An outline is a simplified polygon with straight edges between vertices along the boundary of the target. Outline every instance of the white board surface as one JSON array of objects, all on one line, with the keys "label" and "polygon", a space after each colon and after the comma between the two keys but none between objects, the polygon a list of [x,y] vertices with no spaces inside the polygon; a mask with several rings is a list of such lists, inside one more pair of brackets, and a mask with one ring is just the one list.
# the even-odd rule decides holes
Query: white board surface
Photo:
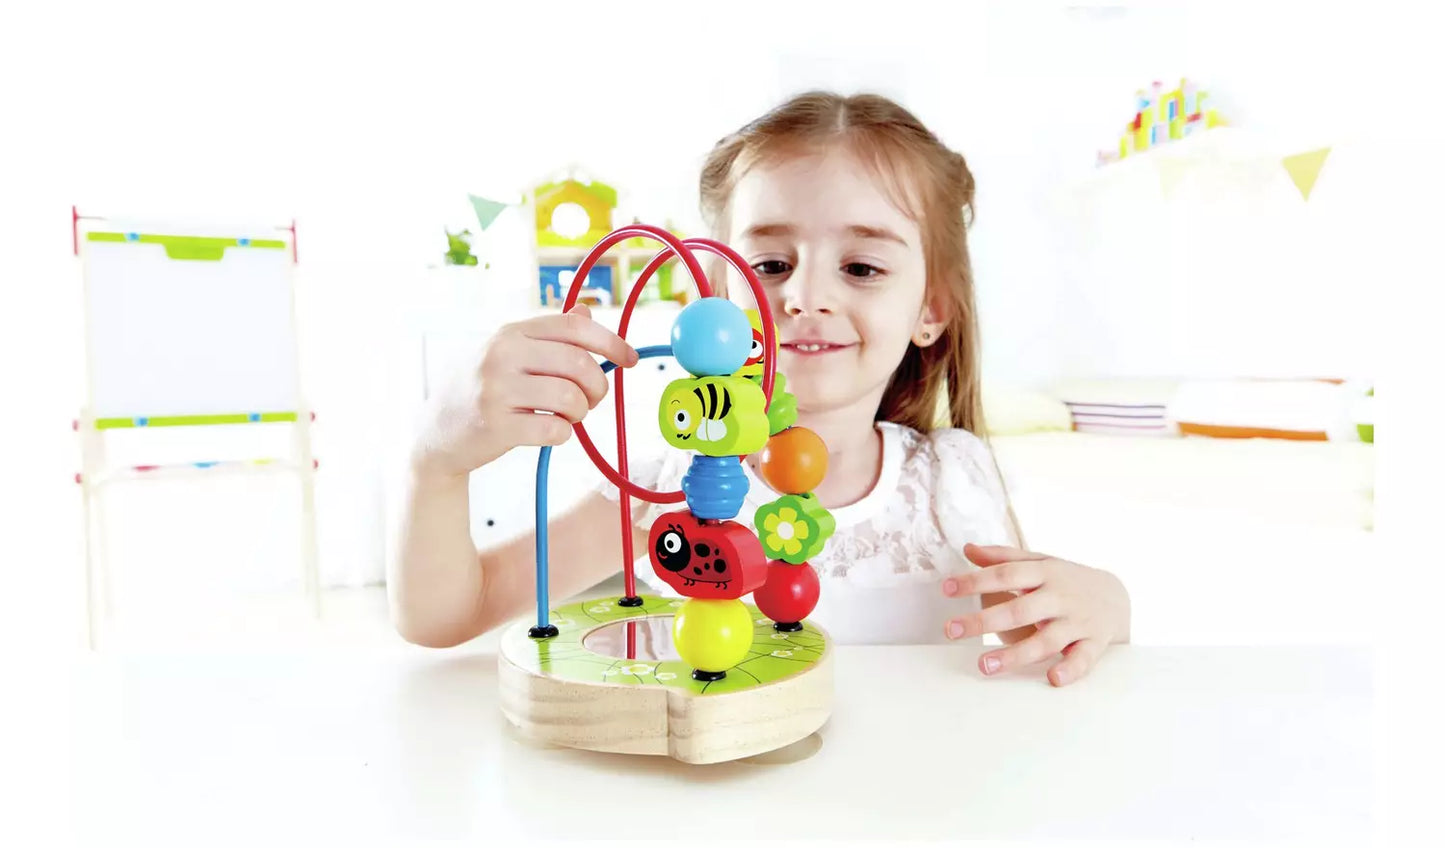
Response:
[{"label": "white board surface", "polygon": [[91,241],[81,234],[86,266],[85,286],[92,414],[95,418],[295,411],[300,404],[289,248],[228,247],[219,261],[172,259],[162,243]]}]

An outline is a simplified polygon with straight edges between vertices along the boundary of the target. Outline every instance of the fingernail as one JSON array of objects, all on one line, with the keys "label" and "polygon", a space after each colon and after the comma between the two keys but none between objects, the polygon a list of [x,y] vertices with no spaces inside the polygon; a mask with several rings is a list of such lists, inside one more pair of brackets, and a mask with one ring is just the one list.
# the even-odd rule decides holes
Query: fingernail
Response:
[{"label": "fingernail", "polygon": [[994,656],[990,656],[983,659],[983,670],[985,674],[994,674],[999,668],[1001,663],[998,657]]},{"label": "fingernail", "polygon": [[964,627],[959,621],[951,621],[948,626],[948,634],[950,637],[955,639],[964,637]]},{"label": "fingernail", "polygon": [[958,593],[959,587],[958,581],[952,578],[949,578],[943,582],[943,590],[946,595],[952,596]]}]

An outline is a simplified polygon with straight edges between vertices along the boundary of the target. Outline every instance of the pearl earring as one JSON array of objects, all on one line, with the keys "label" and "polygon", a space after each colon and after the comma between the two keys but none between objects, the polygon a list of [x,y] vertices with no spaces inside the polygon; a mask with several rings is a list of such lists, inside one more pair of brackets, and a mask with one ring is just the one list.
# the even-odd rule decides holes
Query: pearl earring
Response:
[{"label": "pearl earring", "polygon": [[922,334],[922,338],[926,341],[931,339],[931,333],[925,330]]}]

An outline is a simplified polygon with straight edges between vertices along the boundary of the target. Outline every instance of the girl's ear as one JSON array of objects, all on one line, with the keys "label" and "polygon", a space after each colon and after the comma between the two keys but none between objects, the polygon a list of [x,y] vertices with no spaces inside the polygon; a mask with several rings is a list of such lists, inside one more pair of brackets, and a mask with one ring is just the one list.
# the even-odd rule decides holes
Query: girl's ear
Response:
[{"label": "girl's ear", "polygon": [[913,343],[919,347],[927,347],[937,342],[950,317],[949,306],[945,298],[937,293],[928,293],[912,336]]}]

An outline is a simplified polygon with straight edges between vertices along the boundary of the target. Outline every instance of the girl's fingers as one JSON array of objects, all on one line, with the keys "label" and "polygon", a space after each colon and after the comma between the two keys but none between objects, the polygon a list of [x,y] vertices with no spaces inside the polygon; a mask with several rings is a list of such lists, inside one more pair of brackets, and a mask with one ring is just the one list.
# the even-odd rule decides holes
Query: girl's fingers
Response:
[{"label": "girl's fingers", "polygon": [[946,625],[946,633],[949,638],[958,639],[1018,629],[1044,620],[1058,617],[1060,613],[1051,593],[1045,592],[1033,592],[985,609],[979,612],[952,619]]},{"label": "girl's fingers", "polygon": [[1062,619],[1051,621],[1028,638],[1008,647],[983,654],[979,659],[979,670],[988,675],[1034,664],[1060,652],[1074,641],[1075,632],[1068,621]]},{"label": "girl's fingers", "polygon": [[572,428],[567,420],[556,415],[527,412],[512,413],[510,424],[514,429],[514,442],[519,445],[542,446],[557,446],[565,443],[572,433]]},{"label": "girl's fingers", "polygon": [[1002,545],[984,546],[968,543],[964,547],[964,554],[971,561],[980,566],[994,566],[1004,563],[1015,561],[1050,559],[1049,555],[1037,553]]},{"label": "girl's fingers", "polygon": [[573,423],[583,420],[590,408],[587,397],[575,383],[564,378],[549,376],[524,376],[513,397],[508,399],[513,410],[519,412],[533,411],[554,413]]},{"label": "girl's fingers", "polygon": [[544,316],[530,320],[523,325],[525,335],[536,340],[568,343],[600,355],[622,367],[629,367],[636,364],[639,359],[636,351],[619,336],[591,319],[590,313],[585,306],[580,305],[567,314]]},{"label": "girl's fingers", "polygon": [[950,577],[944,580],[942,588],[945,595],[956,597],[986,593],[1021,592],[1035,589],[1042,585],[1046,571],[1042,560],[1030,559],[1004,563],[977,571]]},{"label": "girl's fingers", "polygon": [[1063,686],[1081,679],[1089,673],[1106,650],[1107,644],[1103,639],[1087,638],[1072,643],[1064,648],[1065,658],[1051,667],[1047,674],[1049,682],[1056,687]]},{"label": "girl's fingers", "polygon": [[526,352],[524,373],[535,376],[552,376],[570,380],[582,390],[591,409],[605,398],[609,387],[607,379],[601,368],[585,350],[574,345],[550,341],[534,341]]}]

